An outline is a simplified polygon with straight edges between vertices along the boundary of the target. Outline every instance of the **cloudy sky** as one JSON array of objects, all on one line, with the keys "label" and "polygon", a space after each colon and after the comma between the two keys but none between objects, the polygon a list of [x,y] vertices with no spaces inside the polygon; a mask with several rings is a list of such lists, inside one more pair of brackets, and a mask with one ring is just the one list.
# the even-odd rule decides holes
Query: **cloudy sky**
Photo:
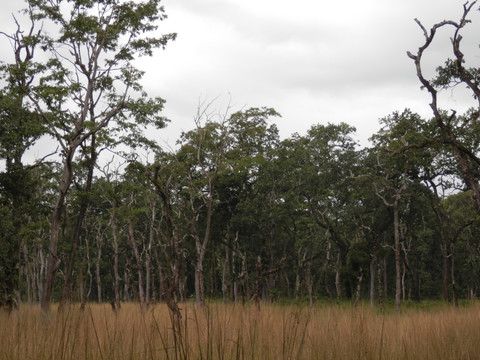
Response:
[{"label": "cloudy sky", "polygon": [[[160,27],[161,32],[178,32],[178,39],[153,56],[138,63],[146,71],[145,86],[150,95],[162,97],[167,100],[165,113],[172,121],[168,127],[157,135],[160,142],[173,146],[181,130],[193,129],[193,119],[199,102],[219,99],[212,105],[222,112],[229,101],[233,110],[263,106],[274,107],[283,117],[275,120],[283,139],[295,132],[303,134],[314,124],[321,124],[345,122],[356,127],[358,140],[364,145],[368,145],[367,138],[379,129],[378,119],[408,107],[424,116],[430,116],[428,93],[420,90],[413,63],[406,55],[407,50],[415,51],[423,40],[423,34],[413,19],[418,18],[428,27],[444,19],[459,20],[465,0],[346,0],[340,1],[308,0],[163,0],[168,18]],[[465,35],[465,53],[469,56],[468,61],[479,66],[480,60],[480,11],[474,11],[470,17],[473,21]],[[450,48],[448,39],[452,34],[445,29],[426,59],[433,69],[444,61]],[[467,106],[461,94],[447,92],[443,108],[459,108]],[[9,13],[14,2],[1,0],[5,11],[0,12],[0,22],[12,22]]]},{"label": "cloudy sky", "polygon": [[[406,50],[415,51],[423,42],[423,33],[414,21],[417,17],[426,27],[445,19],[458,20],[462,13],[464,0],[346,0],[340,1],[306,0],[164,0],[168,20],[161,27],[165,32],[174,31],[178,33],[178,39],[146,64],[149,80],[155,80],[147,85],[148,90],[159,94],[167,100],[166,113],[172,120],[169,131],[162,135],[164,140],[174,144],[178,131],[192,129],[194,112],[200,100],[219,97],[218,107],[230,101],[234,109],[263,106],[274,107],[283,117],[275,121],[283,138],[294,132],[303,134],[314,124],[346,122],[356,127],[358,139],[365,145],[369,136],[379,129],[378,119],[398,110],[408,107],[424,116],[430,116],[427,93],[421,91],[412,60],[407,57]],[[478,35],[465,38],[465,46],[478,66],[480,62],[480,11],[474,11],[468,33]],[[443,62],[450,49],[449,39],[451,32],[442,31],[443,39],[438,41],[427,59],[433,68]],[[464,105],[459,95],[449,93],[446,98],[445,108]]]}]

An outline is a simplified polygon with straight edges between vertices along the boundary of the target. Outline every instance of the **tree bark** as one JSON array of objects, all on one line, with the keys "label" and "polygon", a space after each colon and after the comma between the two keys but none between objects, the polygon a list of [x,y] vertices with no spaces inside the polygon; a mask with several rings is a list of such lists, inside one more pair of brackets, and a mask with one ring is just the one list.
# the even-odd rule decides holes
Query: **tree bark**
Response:
[{"label": "tree bark", "polygon": [[370,305],[373,307],[375,304],[375,277],[377,262],[376,256],[375,254],[371,256],[371,257],[369,269],[370,271],[370,276],[369,293],[369,297]]},{"label": "tree bark", "polygon": [[458,301],[456,288],[455,267],[454,245],[451,241],[450,245],[450,249],[451,271],[451,276],[452,296],[452,301],[455,307],[458,307]]},{"label": "tree bark", "polygon": [[136,267],[138,279],[138,284],[139,300],[142,307],[146,307],[146,300],[144,288],[144,275],[141,257],[135,240],[133,224],[131,218],[128,218],[128,238],[133,251],[136,263]]},{"label": "tree bark", "polygon": [[112,306],[115,310],[119,310],[121,305],[120,300],[120,281],[121,279],[119,273],[119,249],[117,233],[116,218],[116,205],[114,201],[111,202],[112,207],[110,220],[110,224],[112,232],[113,244],[113,281],[114,295],[114,299],[112,299]]},{"label": "tree bark", "polygon": [[102,255],[102,245],[103,241],[100,234],[98,234],[97,237],[97,254],[95,266],[95,276],[97,288],[97,301],[98,303],[102,303],[103,299],[102,298],[102,290],[101,271],[100,267]]},{"label": "tree bark", "polygon": [[89,203],[89,199],[88,197],[92,187],[93,177],[93,173],[96,162],[97,155],[96,150],[96,135],[92,133],[90,145],[90,154],[87,161],[88,169],[87,177],[84,192],[80,194],[82,196],[75,229],[72,241],[72,245],[70,252],[69,260],[67,264],[62,292],[62,296],[60,304],[60,308],[71,302],[71,280],[78,246],[83,227],[85,217]]},{"label": "tree bark", "polygon": [[71,184],[73,177],[72,164],[72,160],[76,147],[77,146],[70,147],[68,153],[66,153],[63,163],[62,177],[56,203],[52,215],[50,234],[46,267],[45,278],[43,286],[43,291],[41,301],[41,306],[42,312],[47,313],[50,309],[50,304],[56,272],[60,264],[60,260],[57,255],[57,251],[60,233],[62,212],[67,193]]},{"label": "tree bark", "polygon": [[149,228],[149,237],[147,249],[145,256],[146,285],[146,295],[145,293],[146,299],[145,298],[147,306],[151,302],[152,292],[151,290],[152,286],[152,271],[151,267],[152,261],[152,254],[154,242],[155,234],[156,210],[156,199],[153,199],[151,206],[151,218]]},{"label": "tree bark", "polygon": [[401,312],[401,265],[400,242],[400,233],[399,228],[400,230],[399,215],[399,206],[397,198],[393,203],[394,228],[394,242],[395,264],[396,281],[395,294],[395,305],[397,313],[400,314]]}]

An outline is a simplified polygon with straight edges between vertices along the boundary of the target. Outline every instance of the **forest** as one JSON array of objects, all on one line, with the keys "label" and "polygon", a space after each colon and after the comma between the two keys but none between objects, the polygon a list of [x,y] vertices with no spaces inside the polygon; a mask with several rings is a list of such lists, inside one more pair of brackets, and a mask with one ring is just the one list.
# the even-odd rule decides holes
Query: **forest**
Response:
[{"label": "forest", "polygon": [[[107,302],[119,310],[124,302],[136,301],[146,308],[153,303],[166,303],[172,312],[178,311],[178,303],[190,300],[201,306],[209,299],[232,303],[294,301],[308,302],[345,300],[382,306],[386,302],[394,303],[398,312],[403,302],[435,299],[455,303],[462,299],[476,299],[480,294],[480,67],[470,67],[462,50],[462,31],[469,26],[471,13],[480,10],[475,1],[464,5],[462,19],[440,22],[428,29],[418,20],[420,48],[405,55],[412,60],[412,74],[431,98],[432,118],[423,118],[407,107],[380,118],[381,130],[371,135],[371,146],[362,148],[354,139],[355,128],[345,123],[313,124],[306,134],[294,134],[282,140],[274,120],[282,115],[269,106],[244,109],[219,109],[214,99],[199,103],[192,130],[182,133],[174,149],[165,149],[147,134],[176,120],[163,117],[164,99],[149,97],[141,85],[144,72],[136,68],[134,59],[167,50],[176,33],[158,35],[157,27],[167,17],[159,0],[128,1],[108,0],[27,0],[25,11],[15,19],[16,32],[0,32],[12,45],[11,61],[0,62],[0,307],[10,308],[37,303],[47,312],[52,304]],[[425,76],[423,57],[440,30],[451,35],[451,58],[439,59],[434,77]],[[440,93],[461,86],[469,91],[473,106],[466,113],[442,108]],[[42,141],[48,141],[53,151],[31,161],[30,148]],[[138,154],[150,153],[151,162]]]}]

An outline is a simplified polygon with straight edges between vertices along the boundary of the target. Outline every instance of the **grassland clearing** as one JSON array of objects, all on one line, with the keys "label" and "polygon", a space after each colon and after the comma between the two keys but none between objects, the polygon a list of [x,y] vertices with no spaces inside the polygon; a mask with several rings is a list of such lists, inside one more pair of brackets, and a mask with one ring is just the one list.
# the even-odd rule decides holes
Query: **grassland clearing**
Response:
[{"label": "grassland clearing", "polygon": [[367,305],[354,306],[347,304],[306,306],[302,305],[262,305],[259,311],[254,305],[225,304],[212,302],[202,309],[189,302],[181,305],[182,317],[179,328],[174,329],[168,308],[163,304],[152,305],[146,310],[133,303],[122,304],[121,310],[115,313],[108,304],[87,304],[83,310],[76,304],[59,312],[55,306],[47,317],[42,314],[39,307],[23,305],[20,309],[9,313],[0,311],[0,359],[7,359],[262,359],[478,359],[480,348],[480,303],[473,303],[457,308],[439,304],[407,307],[400,316],[389,310],[382,312]]}]

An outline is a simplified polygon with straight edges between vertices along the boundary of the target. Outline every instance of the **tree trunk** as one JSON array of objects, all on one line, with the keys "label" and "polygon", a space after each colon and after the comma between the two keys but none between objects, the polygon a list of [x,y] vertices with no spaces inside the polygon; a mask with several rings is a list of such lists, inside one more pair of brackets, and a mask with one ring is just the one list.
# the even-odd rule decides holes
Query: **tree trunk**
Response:
[{"label": "tree trunk", "polygon": [[370,275],[369,295],[370,305],[373,307],[375,304],[375,284],[376,262],[376,256],[374,253],[371,257],[370,266],[369,265]]},{"label": "tree trunk", "polygon": [[386,262],[382,261],[377,263],[377,275],[378,287],[377,291],[378,295],[378,301],[379,305],[382,310],[384,309],[384,299],[385,295],[384,290],[384,285],[382,280],[383,278],[383,268]]},{"label": "tree trunk", "polygon": [[66,196],[73,178],[72,164],[72,160],[76,147],[74,148],[70,148],[64,159],[63,166],[62,176],[60,184],[59,192],[57,196],[57,200],[52,215],[50,234],[46,267],[46,272],[43,287],[43,291],[41,301],[41,306],[42,312],[47,313],[50,309],[50,305],[55,277],[56,272],[60,264],[60,260],[57,255],[57,251],[60,233],[62,212]]},{"label": "tree trunk", "polygon": [[[348,247],[346,246],[341,246],[340,248],[339,246],[339,251],[340,269],[345,267],[347,263],[347,257]],[[343,284],[345,292],[345,297],[348,299],[352,299],[352,285],[349,278],[345,275],[343,279]],[[338,273],[339,278],[340,277],[340,273]]]},{"label": "tree trunk", "polygon": [[407,248],[405,245],[405,241],[400,242],[400,243],[404,258],[402,262],[402,300],[405,301],[410,297],[410,290],[408,296],[407,293],[407,286],[406,282],[407,274],[410,268],[408,254],[409,253],[411,249],[411,245]]},{"label": "tree trunk", "polygon": [[115,310],[119,310],[121,305],[120,304],[120,286],[119,284],[121,279],[119,273],[119,249],[117,233],[116,220],[116,205],[114,201],[112,201],[112,206],[110,222],[112,232],[113,244],[113,281],[114,295],[114,299],[112,299],[112,306]]},{"label": "tree trunk", "polygon": [[[276,229],[275,224],[272,224],[272,228],[270,232],[268,240],[269,256],[269,269],[273,269],[275,266],[275,247],[274,249],[275,241],[275,235]],[[265,295],[267,301],[274,301],[271,297],[273,291],[275,287],[275,282],[276,274],[271,272],[266,280],[266,284]]]},{"label": "tree trunk", "polygon": [[203,264],[204,260],[205,253],[205,249],[202,245],[198,237],[196,237],[197,259],[194,267],[195,271],[195,287],[196,301],[197,305],[202,306],[204,305],[205,301],[204,278]]},{"label": "tree trunk", "polygon": [[227,236],[227,243],[224,247],[224,251],[225,257],[223,264],[222,277],[222,297],[224,302],[230,301],[234,302],[236,301],[236,297],[234,289],[234,285],[235,281],[234,282],[233,260],[232,243],[229,236]]},{"label": "tree trunk", "polygon": [[142,263],[139,251],[135,239],[133,225],[131,218],[128,218],[128,238],[133,251],[136,263],[137,274],[138,278],[138,287],[140,304],[144,307],[147,305],[146,300],[144,288],[144,276]]},{"label": "tree trunk", "polygon": [[417,245],[418,241],[415,241],[413,247],[413,252],[414,250],[413,257],[412,279],[413,287],[413,300],[419,302],[420,300],[420,288],[419,267],[419,258]]},{"label": "tree trunk", "polygon": [[337,299],[340,299],[341,297],[341,292],[340,273],[341,264],[340,259],[340,254],[338,254],[337,259],[337,261],[335,267],[335,283]]},{"label": "tree trunk", "polygon": [[313,305],[313,281],[314,283],[312,272],[312,264],[311,253],[310,256],[307,260],[306,263],[306,272],[305,279],[309,300],[309,304],[311,308]]},{"label": "tree trunk", "polygon": [[[330,291],[328,275],[328,268],[330,263],[331,257],[331,244],[330,240],[327,240],[327,248],[326,259],[322,270],[324,282],[324,286],[325,290],[329,297],[329,300],[332,301],[333,297],[331,291]],[[340,294],[337,295],[340,296]]]},{"label": "tree trunk", "polygon": [[149,239],[147,249],[145,256],[145,261],[146,283],[146,291],[145,295],[146,299],[145,300],[147,305],[150,303],[152,294],[151,293],[151,289],[152,283],[151,279],[152,275],[151,264],[152,263],[151,256],[153,247],[155,232],[156,210],[156,201],[155,198],[152,202],[151,211],[152,212],[151,216],[151,220],[149,228]]},{"label": "tree trunk", "polygon": [[90,146],[90,155],[87,160],[88,170],[85,188],[81,198],[80,209],[78,213],[75,231],[73,236],[69,259],[65,273],[64,283],[62,291],[62,296],[60,304],[60,307],[68,304],[71,300],[71,279],[72,275],[79,242],[85,217],[89,203],[89,198],[88,196],[91,190],[93,179],[93,174],[97,156],[96,151],[96,138],[95,134],[92,134]]},{"label": "tree trunk", "polygon": [[451,276],[452,296],[452,301],[455,307],[458,307],[458,300],[456,292],[456,288],[455,269],[455,264],[454,245],[452,241],[450,244],[450,250],[451,270]]},{"label": "tree trunk", "polygon": [[386,299],[388,296],[388,282],[387,263],[387,258],[385,257],[384,256],[383,261],[382,272],[383,280],[382,282],[383,286],[382,290],[381,290],[383,294],[383,298]]},{"label": "tree trunk", "polygon": [[263,275],[262,264],[261,255],[257,256],[256,269],[257,275],[256,284],[256,288],[254,298],[257,309],[258,310],[260,310],[260,301],[262,297],[263,285]]},{"label": "tree trunk", "polygon": [[163,302],[164,300],[165,283],[164,274],[162,268],[162,264],[156,247],[154,247],[153,250],[154,261],[155,261],[157,268],[158,285],[157,293],[157,297],[158,301]]},{"label": "tree trunk", "polygon": [[127,262],[127,265],[124,270],[124,286],[123,297],[125,302],[127,302],[131,301],[130,290],[131,286],[130,285],[130,277],[128,273],[129,264]]},{"label": "tree trunk", "polygon": [[28,248],[25,242],[22,242],[22,246],[24,261],[25,276],[27,289],[27,300],[28,304],[32,304],[33,303],[34,291],[34,286],[35,282],[31,264],[30,265],[30,260],[28,250]]},{"label": "tree trunk", "polygon": [[297,257],[296,264],[297,262],[296,271],[295,284],[294,295],[297,301],[300,297],[301,281],[301,275],[303,267],[304,259],[304,258],[300,259],[300,248],[297,252]]},{"label": "tree trunk", "polygon": [[204,236],[202,241],[200,240],[197,229],[197,213],[194,219],[191,220],[192,234],[195,238],[196,250],[195,277],[195,287],[196,301],[197,305],[202,306],[205,304],[204,274],[203,265],[205,254],[206,248],[208,244],[210,239],[210,235],[212,218],[212,200],[211,196],[212,192],[212,186],[210,186],[210,194],[205,201],[206,205],[206,220]]},{"label": "tree trunk", "polygon": [[363,270],[364,269],[360,268],[360,273],[358,277],[357,278],[356,290],[355,295],[355,306],[357,305],[360,299],[361,293],[361,285],[363,278]]},{"label": "tree trunk", "polygon": [[95,273],[97,289],[97,301],[98,303],[102,303],[102,292],[101,275],[101,271],[100,266],[102,254],[102,244],[103,242],[100,234],[98,234],[97,237],[97,254],[95,268]]},{"label": "tree trunk", "polygon": [[398,200],[393,201],[394,230],[394,242],[395,264],[396,281],[395,294],[395,305],[397,313],[400,314],[401,312],[401,265],[400,242],[400,234],[399,211],[399,207]]}]

